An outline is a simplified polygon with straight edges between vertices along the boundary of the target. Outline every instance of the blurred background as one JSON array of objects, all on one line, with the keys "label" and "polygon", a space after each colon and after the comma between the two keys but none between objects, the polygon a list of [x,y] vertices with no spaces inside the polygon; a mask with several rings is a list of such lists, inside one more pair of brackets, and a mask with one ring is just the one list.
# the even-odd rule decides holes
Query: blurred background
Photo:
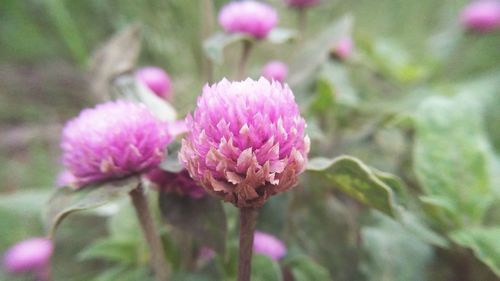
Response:
[{"label": "blurred background", "polygon": [[[175,106],[182,116],[194,108],[194,102],[204,83],[204,58],[202,40],[214,32],[221,30],[214,17],[212,26],[206,24],[206,13],[200,1],[170,0],[88,0],[84,1],[54,0],[1,0],[0,8],[0,253],[19,240],[44,234],[41,211],[45,202],[55,187],[56,176],[61,170],[59,142],[60,130],[65,121],[84,108],[97,103],[90,91],[89,65],[91,56],[109,37],[130,24],[139,23],[143,37],[143,46],[139,65],[155,65],[164,68],[173,80]],[[311,9],[308,16],[309,22],[304,40],[315,37],[329,24],[347,14],[354,18],[353,33],[358,49],[378,64],[381,73],[398,83],[374,82],[360,82],[356,87],[360,96],[377,96],[378,100],[392,99],[395,86],[399,93],[416,88],[418,83],[432,83],[439,80],[441,85],[449,85],[476,75],[498,72],[500,65],[500,36],[498,32],[487,36],[466,35],[459,25],[458,17],[467,0],[325,0],[321,7]],[[106,234],[103,220],[90,216],[79,216],[64,223],[60,230],[54,264],[55,280],[86,280],[107,265],[93,261],[79,262],[77,254],[89,242]],[[298,52],[293,44],[273,45],[264,42],[255,52],[250,60],[249,71],[251,77],[258,77],[263,64],[270,59],[279,59],[287,62]],[[214,80],[218,80],[232,72],[239,49],[229,47],[223,64],[215,66]],[[279,11],[281,27],[296,28],[296,14],[279,0],[270,1]],[[366,81],[366,69],[353,64],[348,68],[354,81]],[[439,70],[433,69],[436,58],[447,57],[446,63],[439,66]],[[214,14],[227,1],[215,0]],[[368,163],[376,165],[377,159],[362,158]],[[399,65],[403,68],[395,72],[388,65]],[[0,280],[13,280],[1,273]]]}]

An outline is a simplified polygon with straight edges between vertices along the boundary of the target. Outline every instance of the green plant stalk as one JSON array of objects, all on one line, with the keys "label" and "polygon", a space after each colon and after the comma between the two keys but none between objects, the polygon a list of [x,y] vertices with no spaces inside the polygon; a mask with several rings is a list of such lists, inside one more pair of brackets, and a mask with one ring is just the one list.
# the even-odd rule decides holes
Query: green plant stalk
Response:
[{"label": "green plant stalk", "polygon": [[239,63],[237,67],[237,73],[236,77],[239,81],[240,80],[244,79],[246,75],[246,68],[249,57],[253,46],[253,42],[245,39],[242,43],[242,52]]},{"label": "green plant stalk", "polygon": [[170,269],[166,261],[163,251],[163,246],[159,234],[155,225],[141,184],[139,184],[137,188],[133,189],[129,194],[133,204],[146,241],[150,249],[151,255],[151,259],[156,281],[167,281],[170,271]]},{"label": "green plant stalk", "polygon": [[238,281],[250,281],[251,271],[251,265],[253,249],[253,242],[255,229],[258,213],[258,209],[252,208],[240,208],[240,233],[239,250],[238,273]]}]

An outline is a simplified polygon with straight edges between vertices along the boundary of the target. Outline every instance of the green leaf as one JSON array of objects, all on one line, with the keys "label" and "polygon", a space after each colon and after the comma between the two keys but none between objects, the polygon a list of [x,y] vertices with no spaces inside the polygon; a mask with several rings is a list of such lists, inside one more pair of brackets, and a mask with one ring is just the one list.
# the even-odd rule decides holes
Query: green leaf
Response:
[{"label": "green leaf", "polygon": [[[431,202],[435,206],[443,206],[442,210],[452,215],[452,219],[460,224],[480,222],[491,201],[487,154],[488,150],[488,145],[484,135],[480,109],[476,99],[464,96],[454,98],[438,97],[431,97],[425,100],[419,108],[416,117],[416,133],[414,153],[414,164],[416,175],[424,190],[426,202]],[[449,216],[445,219],[449,221]]]},{"label": "green leaf", "polygon": [[133,240],[122,240],[109,238],[104,240],[99,240],[93,243],[83,251],[79,253],[78,257],[80,260],[101,259],[118,262],[126,264],[135,264],[139,255],[137,249],[137,241]]},{"label": "green leaf", "polygon": [[327,81],[323,79],[318,79],[316,86],[316,95],[309,108],[309,111],[319,115],[323,114],[327,111],[332,110],[335,104],[335,90],[331,84]]},{"label": "green leaf", "polygon": [[254,281],[282,281],[283,279],[281,269],[279,264],[275,261],[265,255],[255,254],[252,258],[252,266],[251,279]]},{"label": "green leaf", "polygon": [[500,227],[492,227],[490,228],[471,228],[458,230],[450,234],[451,239],[456,243],[464,247],[472,249],[476,257],[486,265],[500,278]]},{"label": "green leaf", "polygon": [[267,35],[266,40],[274,44],[281,44],[289,42],[297,39],[298,37],[298,32],[295,30],[283,28],[275,28]]},{"label": "green leaf", "polygon": [[58,189],[50,199],[47,204],[47,208],[45,212],[45,220],[49,233],[49,237],[54,237],[56,229],[65,217],[74,212],[96,208],[105,204],[115,199],[127,196],[130,191],[138,186],[139,180],[137,177],[131,177],[126,179],[107,182],[100,184],[84,187],[78,190],[73,190],[67,187]]},{"label": "green leaf", "polygon": [[295,281],[312,281],[310,280],[319,281],[328,281],[332,280],[328,271],[322,266],[310,258],[306,256],[301,255],[293,258],[289,259],[285,262],[285,265],[290,268]]},{"label": "green leaf", "polygon": [[395,197],[391,189],[386,183],[376,176],[373,170],[358,159],[348,156],[341,156],[334,159],[317,158],[311,159],[307,166],[307,170],[316,174],[334,187],[342,191],[351,197],[364,204],[372,207],[390,216],[395,217]]},{"label": "green leaf", "polygon": [[399,224],[377,213],[372,213],[372,218],[374,222],[372,225],[363,227],[361,231],[361,238],[363,250],[365,251],[365,257],[361,263],[361,269],[368,280],[395,280],[422,281],[426,280],[426,267],[430,264],[432,257],[432,248]]},{"label": "green leaf", "polygon": [[204,50],[208,58],[217,63],[223,63],[223,50],[228,46],[234,43],[244,40],[250,40],[249,37],[241,33],[235,33],[229,34],[221,32],[215,34],[211,37],[205,40],[203,44]]},{"label": "green leaf", "polygon": [[169,193],[161,192],[159,198],[159,204],[162,216],[166,223],[173,225],[195,239],[202,245],[212,248],[222,255],[225,251],[225,246],[227,226],[225,213],[220,200],[207,196],[199,199],[195,199],[188,196],[183,196],[173,193]]}]

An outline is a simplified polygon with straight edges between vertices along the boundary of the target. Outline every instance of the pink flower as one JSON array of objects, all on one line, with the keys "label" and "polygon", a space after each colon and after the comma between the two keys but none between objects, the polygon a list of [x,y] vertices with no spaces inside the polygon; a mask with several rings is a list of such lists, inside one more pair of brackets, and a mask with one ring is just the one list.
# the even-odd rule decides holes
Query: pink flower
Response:
[{"label": "pink flower", "polygon": [[197,107],[193,115],[187,117],[188,134],[183,140],[179,158],[194,179],[200,182],[207,191],[241,208],[262,206],[269,196],[288,190],[297,183],[298,176],[305,168],[310,141],[304,132],[306,124],[300,113],[292,92],[288,86],[262,78],[257,81],[249,79],[239,82],[230,82],[225,79],[214,85],[204,87],[202,96],[198,98]]},{"label": "pink flower", "polygon": [[352,53],[354,48],[354,45],[352,40],[351,37],[344,37],[334,46],[333,51],[333,55],[342,60],[344,60],[351,56]]},{"label": "pink flower", "polygon": [[268,79],[269,80],[275,80],[283,83],[288,73],[288,69],[287,65],[282,62],[278,61],[271,61],[265,65],[262,71],[262,76]]},{"label": "pink flower", "polygon": [[280,240],[274,236],[270,234],[258,231],[257,230],[254,234],[253,250],[255,253],[264,255],[276,261],[277,261],[284,257],[287,251],[285,244]]},{"label": "pink flower", "polygon": [[166,125],[155,117],[144,105],[128,101],[112,101],[95,106],[95,108],[83,110],[79,116],[67,122],[63,130],[61,146],[63,151],[63,162],[66,168],[75,177],[74,184],[77,187],[100,181],[125,177],[148,170],[156,166],[162,161],[165,149],[171,138],[167,132]]},{"label": "pink flower", "polygon": [[227,33],[244,33],[259,39],[265,38],[268,34],[276,25],[278,21],[278,16],[275,10],[271,6],[257,1],[249,0],[232,2],[224,6],[220,11],[218,20],[220,24]]},{"label": "pink flower", "polygon": [[285,0],[285,4],[286,4],[292,7],[299,8],[304,8],[313,6],[318,4],[322,1],[320,0]]},{"label": "pink flower", "polygon": [[198,185],[189,175],[189,173],[185,170],[178,173],[174,173],[166,171],[156,168],[148,173],[147,177],[154,185],[160,192],[173,193],[178,194],[182,196],[188,196],[195,199],[199,199],[207,195],[203,188]]},{"label": "pink flower", "polygon": [[8,249],[4,255],[3,264],[5,270],[10,273],[17,274],[30,272],[40,274],[49,266],[51,257],[53,252],[53,245],[51,240],[44,238],[32,238],[18,243]]},{"label": "pink flower", "polygon": [[162,68],[151,66],[147,67],[144,67],[136,71],[136,78],[158,96],[167,100],[170,100],[172,97],[172,91],[171,80],[169,76]]},{"label": "pink flower", "polygon": [[470,3],[464,8],[461,14],[460,19],[463,26],[467,29],[473,30],[481,32],[486,32],[494,30],[500,27],[500,0],[478,0]]}]

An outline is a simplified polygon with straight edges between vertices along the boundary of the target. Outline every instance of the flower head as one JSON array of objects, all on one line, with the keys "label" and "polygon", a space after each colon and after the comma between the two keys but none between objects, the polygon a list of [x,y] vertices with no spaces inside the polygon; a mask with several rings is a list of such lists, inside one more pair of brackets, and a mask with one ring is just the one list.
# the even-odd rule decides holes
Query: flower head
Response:
[{"label": "flower head", "polygon": [[3,264],[5,270],[10,273],[16,274],[30,272],[37,273],[44,270],[49,264],[53,251],[53,245],[51,240],[44,238],[32,238],[20,242],[8,249],[4,255]]},{"label": "flower head", "polygon": [[463,10],[460,17],[461,22],[465,28],[481,32],[487,32],[496,29],[500,28],[500,0],[476,0],[467,5]]},{"label": "flower head", "polygon": [[201,187],[190,177],[188,172],[184,170],[178,173],[174,173],[166,171],[156,168],[148,173],[147,176],[148,178],[160,192],[172,193],[176,193],[183,196],[188,196],[192,198],[197,199],[204,197],[206,193],[202,187]]},{"label": "flower head", "polygon": [[219,13],[219,22],[226,32],[231,33],[244,33],[259,39],[265,38],[268,34],[276,25],[278,21],[278,16],[275,10],[267,4],[252,0],[244,0],[246,1],[232,2],[224,6]]},{"label": "flower head", "polygon": [[306,125],[304,120],[301,116],[293,94],[289,87],[278,82],[270,82],[263,77],[256,81],[249,79],[239,82],[230,82],[225,79],[214,85],[204,87],[202,96],[198,98],[197,107],[193,115],[187,117],[188,135],[183,141],[179,157],[182,163],[193,178],[201,183],[207,191],[239,207],[261,207],[269,196],[288,190],[296,184],[299,175],[305,168],[309,146],[309,139],[304,132]]},{"label": "flower head", "polygon": [[269,80],[275,80],[283,83],[288,73],[288,68],[286,64],[280,61],[271,61],[265,65],[262,71],[262,76],[268,79]]},{"label": "flower head", "polygon": [[79,116],[69,121],[63,129],[61,146],[63,151],[63,162],[66,168],[74,177],[73,185],[77,187],[104,180],[121,178],[151,169],[160,163],[163,157],[165,148],[171,138],[167,132],[166,125],[155,117],[144,105],[128,101],[113,101],[98,105],[94,108],[83,110]]},{"label": "flower head", "polygon": [[274,236],[270,234],[258,231],[254,232],[253,252],[264,255],[276,261],[277,261],[284,257],[287,251],[285,244],[280,240]]},{"label": "flower head", "polygon": [[320,0],[285,0],[285,4],[286,4],[292,7],[299,8],[304,8],[313,6],[318,4],[322,1]]},{"label": "flower head", "polygon": [[332,52],[333,55],[337,58],[344,60],[351,56],[352,53],[354,48],[354,44],[352,38],[350,37],[344,37],[334,45]]},{"label": "flower head", "polygon": [[138,70],[135,74],[136,78],[158,96],[165,99],[170,100],[172,97],[172,91],[171,80],[169,76],[162,68],[151,66],[147,67],[144,67]]}]

